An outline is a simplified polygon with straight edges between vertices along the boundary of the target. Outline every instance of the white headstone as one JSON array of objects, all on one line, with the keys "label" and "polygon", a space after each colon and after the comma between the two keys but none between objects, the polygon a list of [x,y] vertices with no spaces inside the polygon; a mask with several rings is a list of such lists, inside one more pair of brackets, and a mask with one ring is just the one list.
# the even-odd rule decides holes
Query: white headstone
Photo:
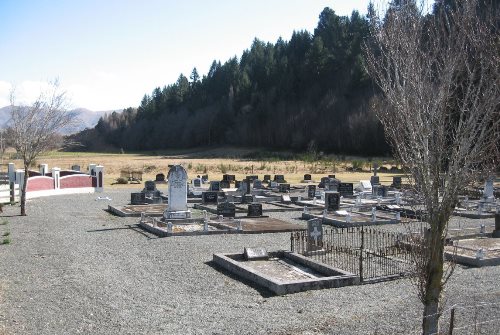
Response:
[{"label": "white headstone", "polygon": [[164,217],[169,218],[177,218],[181,219],[190,217],[190,213],[187,206],[187,182],[188,178],[186,170],[182,166],[178,165],[175,165],[170,168],[168,175],[168,205],[167,209],[164,214]]}]

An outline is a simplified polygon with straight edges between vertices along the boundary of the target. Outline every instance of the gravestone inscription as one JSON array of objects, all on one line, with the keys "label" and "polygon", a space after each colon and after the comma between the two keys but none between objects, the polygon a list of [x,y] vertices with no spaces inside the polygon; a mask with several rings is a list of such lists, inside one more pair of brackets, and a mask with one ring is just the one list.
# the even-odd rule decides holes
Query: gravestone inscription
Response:
[{"label": "gravestone inscription", "polygon": [[315,198],[316,189],[316,185],[308,185],[307,188],[307,197],[310,199]]},{"label": "gravestone inscription", "polygon": [[262,215],[262,204],[260,203],[250,203],[252,204],[248,204],[248,208],[247,215],[249,217],[261,217]]},{"label": "gravestone inscription", "polygon": [[340,204],[340,194],[339,192],[331,191],[325,191],[325,208],[328,212],[335,211],[339,210]]},{"label": "gravestone inscription", "polygon": [[229,202],[222,202],[224,203],[219,203],[217,206],[217,215],[221,215],[224,217],[235,217],[235,213],[236,209],[234,204]]},{"label": "gravestone inscription", "polygon": [[353,194],[353,190],[354,188],[353,183],[340,183],[338,189],[339,192],[342,197],[348,196],[352,196]]},{"label": "gravestone inscription", "polygon": [[205,204],[217,204],[218,200],[218,192],[214,191],[204,191],[206,192],[202,192],[202,203]]}]

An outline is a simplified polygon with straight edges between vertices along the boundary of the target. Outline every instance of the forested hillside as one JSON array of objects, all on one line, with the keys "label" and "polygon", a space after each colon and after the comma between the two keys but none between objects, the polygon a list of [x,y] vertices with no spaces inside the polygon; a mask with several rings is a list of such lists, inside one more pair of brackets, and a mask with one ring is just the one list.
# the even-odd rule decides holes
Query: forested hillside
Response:
[{"label": "forested hillside", "polygon": [[339,17],[330,8],[325,8],[319,17],[319,21],[314,33],[303,31],[295,31],[288,42],[280,38],[274,45],[255,39],[250,48],[244,51],[240,57],[231,58],[225,62],[213,61],[208,74],[200,77],[195,67],[188,78],[181,74],[176,82],[162,88],[155,88],[150,95],[146,94],[137,108],[129,108],[120,113],[113,113],[102,118],[94,129],[89,129],[74,136],[71,140],[80,142],[86,150],[99,150],[112,147],[127,150],[151,150],[225,144],[281,149],[304,150],[313,149],[328,152],[350,154],[383,154],[389,151],[385,142],[382,128],[369,106],[377,90],[363,68],[362,47],[363,40],[368,36],[368,21],[354,11],[350,17]]}]

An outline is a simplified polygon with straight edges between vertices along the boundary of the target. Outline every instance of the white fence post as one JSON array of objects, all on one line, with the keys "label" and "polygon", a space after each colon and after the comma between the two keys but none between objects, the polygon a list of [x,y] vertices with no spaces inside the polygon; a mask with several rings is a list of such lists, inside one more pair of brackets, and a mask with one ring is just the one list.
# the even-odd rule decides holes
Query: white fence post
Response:
[{"label": "white fence post", "polygon": [[60,189],[60,168],[55,167],[53,168],[52,169],[52,177],[54,180],[54,189]]},{"label": "white fence post", "polygon": [[103,192],[104,188],[104,167],[100,165],[96,166],[95,167],[95,175],[97,179],[97,182],[95,191],[98,192]]}]

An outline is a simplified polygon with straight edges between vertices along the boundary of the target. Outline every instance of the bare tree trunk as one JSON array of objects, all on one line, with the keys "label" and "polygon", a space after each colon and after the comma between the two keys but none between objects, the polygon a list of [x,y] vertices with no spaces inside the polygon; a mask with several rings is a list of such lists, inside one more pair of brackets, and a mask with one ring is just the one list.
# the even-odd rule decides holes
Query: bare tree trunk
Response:
[{"label": "bare tree trunk", "polygon": [[26,216],[26,195],[27,185],[29,174],[29,169],[28,165],[25,165],[24,168],[23,186],[21,190],[21,200],[20,198],[21,204],[21,211],[20,215],[22,216]]},{"label": "bare tree trunk", "polygon": [[[429,255],[426,266],[427,282],[426,280],[424,291],[422,292],[424,308],[423,314],[422,329],[424,335],[438,334],[439,330],[440,308],[440,302],[443,285],[443,271],[444,259],[443,255],[444,247],[444,240],[439,236],[442,236],[443,231],[439,231],[432,233],[427,247]],[[441,230],[439,226],[436,230]]]}]

